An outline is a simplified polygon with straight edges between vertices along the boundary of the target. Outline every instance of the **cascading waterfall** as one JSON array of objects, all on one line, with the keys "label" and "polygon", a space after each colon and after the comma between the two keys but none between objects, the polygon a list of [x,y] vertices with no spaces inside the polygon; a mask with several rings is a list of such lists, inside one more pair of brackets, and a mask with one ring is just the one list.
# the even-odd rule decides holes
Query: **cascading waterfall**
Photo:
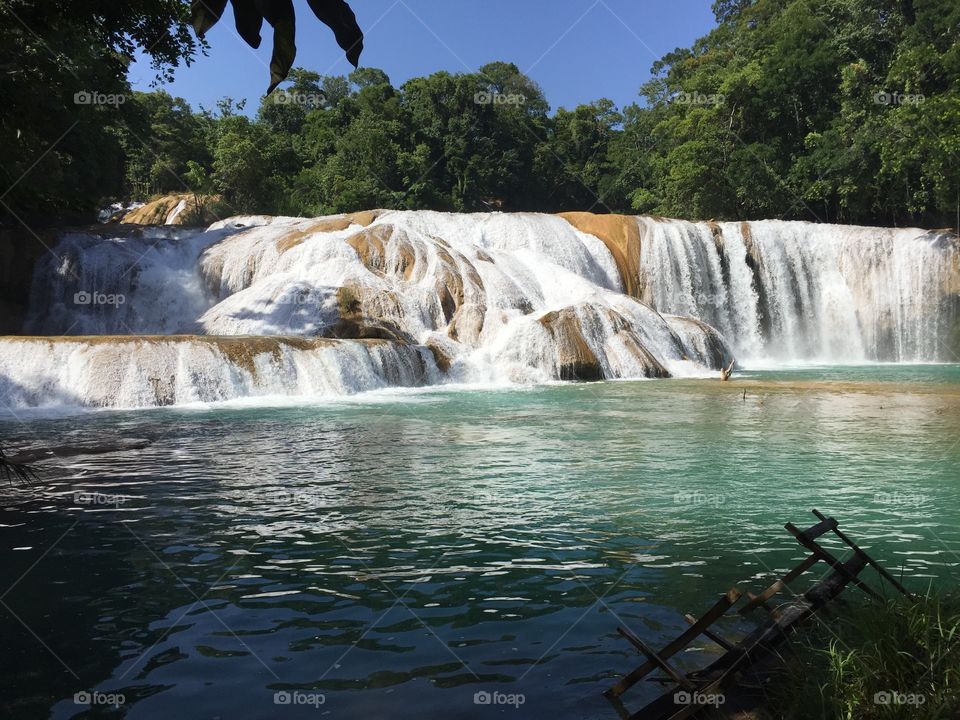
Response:
[{"label": "cascading waterfall", "polygon": [[776,221],[740,223],[702,223],[640,218],[642,241],[640,269],[643,299],[660,311],[695,316],[717,328],[733,346],[741,361],[748,364],[769,361],[857,362],[870,361],[936,361],[951,358],[947,340],[956,320],[958,266],[960,258],[956,237],[949,233]]},{"label": "cascading waterfall", "polygon": [[149,227],[142,230],[103,237],[93,233],[71,232],[64,234],[54,253],[45,253],[36,267],[30,307],[24,330],[28,333],[42,335],[111,335],[192,333],[200,330],[196,319],[211,305],[196,269],[200,251],[229,233],[223,229],[206,233],[166,227]]},{"label": "cascading waterfall", "polygon": [[956,238],[948,234],[768,221],[745,223],[694,223],[664,219],[495,213],[464,215],[430,212],[380,211],[311,219],[238,216],[201,231],[163,228],[71,232],[37,265],[26,331],[42,337],[0,338],[0,402],[9,407],[56,405],[143,407],[267,396],[332,397],[389,387],[453,383],[537,383],[549,381],[711,375],[736,353],[743,364],[774,359],[794,361],[933,360],[944,358],[943,338],[953,326],[960,276]]},{"label": "cascading waterfall", "polygon": [[386,387],[443,383],[536,383],[557,380],[657,377],[711,373],[730,355],[721,337],[708,325],[656,311],[624,293],[618,267],[604,242],[558,217],[527,214],[456,215],[425,212],[386,212],[312,219],[241,217],[215,224],[205,232],[159,229],[119,236],[72,233],[36,269],[34,298],[25,329],[42,337],[0,340],[0,399],[9,406],[56,404],[137,407],[214,401],[253,396],[330,397]]},{"label": "cascading waterfall", "polygon": [[429,353],[420,348],[377,341],[348,342],[320,339],[272,338],[212,338],[191,336],[119,337],[10,338],[0,343],[0,368],[18,367],[19,373],[0,373],[0,397],[8,407],[83,406],[132,408],[217,402],[249,397],[333,397],[392,387],[415,387],[439,381]]}]

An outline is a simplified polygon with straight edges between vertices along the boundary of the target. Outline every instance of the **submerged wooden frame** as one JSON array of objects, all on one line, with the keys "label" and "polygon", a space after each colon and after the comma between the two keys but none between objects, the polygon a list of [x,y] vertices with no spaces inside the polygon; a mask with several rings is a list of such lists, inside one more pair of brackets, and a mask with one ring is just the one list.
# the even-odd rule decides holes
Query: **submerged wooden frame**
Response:
[{"label": "submerged wooden frame", "polygon": [[[869,565],[903,595],[914,600],[913,595],[885,569],[838,528],[839,522],[813,509],[819,522],[802,531],[789,522],[784,527],[811,554],[758,595],[747,593],[747,602],[736,612],[743,617],[760,608],[767,612],[766,620],[737,643],[731,642],[710,628],[738,603],[743,594],[733,587],[699,618],[689,615],[684,616],[690,627],[661,649],[655,651],[628,629],[620,626],[617,632],[629,641],[646,659],[644,663],[626,675],[604,693],[624,720],[681,720],[695,715],[710,706],[704,703],[732,684],[743,670],[774,652],[776,647],[799,625],[839,595],[851,584],[875,599],[882,599],[881,595],[859,578],[860,572]],[[720,657],[701,670],[685,673],[670,663],[670,658],[687,647],[700,636],[706,637],[725,651]],[[656,668],[666,676],[646,679],[671,686],[669,690],[637,712],[630,715],[619,697]],[[793,593],[793,599],[778,609],[768,603],[783,590],[790,590],[789,585],[821,562],[829,566],[832,571],[799,596]],[[832,533],[854,552],[850,559],[842,561],[820,545],[816,540],[828,532]]]}]

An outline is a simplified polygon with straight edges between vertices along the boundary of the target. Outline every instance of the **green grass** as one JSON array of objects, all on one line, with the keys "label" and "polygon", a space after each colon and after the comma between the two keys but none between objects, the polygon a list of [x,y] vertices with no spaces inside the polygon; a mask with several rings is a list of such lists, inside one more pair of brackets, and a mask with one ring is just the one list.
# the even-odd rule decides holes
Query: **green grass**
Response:
[{"label": "green grass", "polygon": [[960,593],[939,594],[931,591],[914,603],[902,598],[881,604],[857,601],[855,605],[834,605],[832,616],[820,615],[807,634],[795,636],[785,652],[786,666],[784,674],[775,678],[768,693],[769,702],[759,716],[765,720],[827,720],[937,720],[960,717]]}]

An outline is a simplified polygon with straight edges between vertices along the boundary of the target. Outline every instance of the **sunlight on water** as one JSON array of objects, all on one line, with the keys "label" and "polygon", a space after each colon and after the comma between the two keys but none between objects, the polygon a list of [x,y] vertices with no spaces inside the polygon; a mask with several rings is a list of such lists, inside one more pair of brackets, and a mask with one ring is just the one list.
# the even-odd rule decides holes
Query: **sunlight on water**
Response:
[{"label": "sunlight on water", "polygon": [[[44,484],[33,490],[5,490],[0,505],[0,554],[10,579],[27,573],[3,600],[50,647],[48,652],[11,613],[2,614],[3,676],[21,697],[4,715],[72,717],[76,691],[124,692],[133,717],[171,717],[185,700],[211,716],[272,715],[274,692],[323,694],[323,712],[355,718],[390,704],[410,716],[474,717],[474,692],[524,693],[523,717],[612,717],[600,693],[637,660],[614,632],[620,622],[656,646],[683,627],[682,612],[698,612],[734,583],[755,591],[802,555],[781,524],[810,524],[812,506],[839,518],[848,533],[919,590],[932,580],[956,585],[959,557],[960,365],[747,371],[733,384],[694,380],[556,385],[516,391],[431,390],[317,405],[158,409],[137,413],[103,412],[2,423],[12,451],[118,437],[151,440],[147,448],[43,462]],[[315,707],[290,708],[291,717],[316,717]]]}]

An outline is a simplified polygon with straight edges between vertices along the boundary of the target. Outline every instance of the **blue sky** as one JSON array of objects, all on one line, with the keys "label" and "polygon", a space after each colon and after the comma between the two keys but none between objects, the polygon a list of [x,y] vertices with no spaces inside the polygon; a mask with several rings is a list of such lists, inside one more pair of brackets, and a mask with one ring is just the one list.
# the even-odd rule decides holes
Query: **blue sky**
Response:
[{"label": "blue sky", "polygon": [[[468,72],[494,60],[512,61],[542,86],[552,107],[569,107],[605,96],[621,107],[637,100],[640,85],[648,79],[651,63],[676,47],[687,46],[714,26],[710,0],[352,0],[351,4],[367,36],[361,65],[383,68],[397,87],[409,78],[440,71]],[[220,23],[207,35],[212,48],[208,57],[201,57],[190,67],[180,67],[168,91],[194,104],[211,108],[224,96],[249,99],[248,109],[256,107],[268,84],[272,31],[265,25],[264,42],[256,52],[244,44],[234,30],[232,12],[229,8]],[[333,34],[312,15],[304,0],[295,0],[298,16],[296,64],[326,75],[346,74],[352,69],[333,39]],[[130,76],[135,88],[147,90],[155,75],[146,62],[136,63]]]}]

